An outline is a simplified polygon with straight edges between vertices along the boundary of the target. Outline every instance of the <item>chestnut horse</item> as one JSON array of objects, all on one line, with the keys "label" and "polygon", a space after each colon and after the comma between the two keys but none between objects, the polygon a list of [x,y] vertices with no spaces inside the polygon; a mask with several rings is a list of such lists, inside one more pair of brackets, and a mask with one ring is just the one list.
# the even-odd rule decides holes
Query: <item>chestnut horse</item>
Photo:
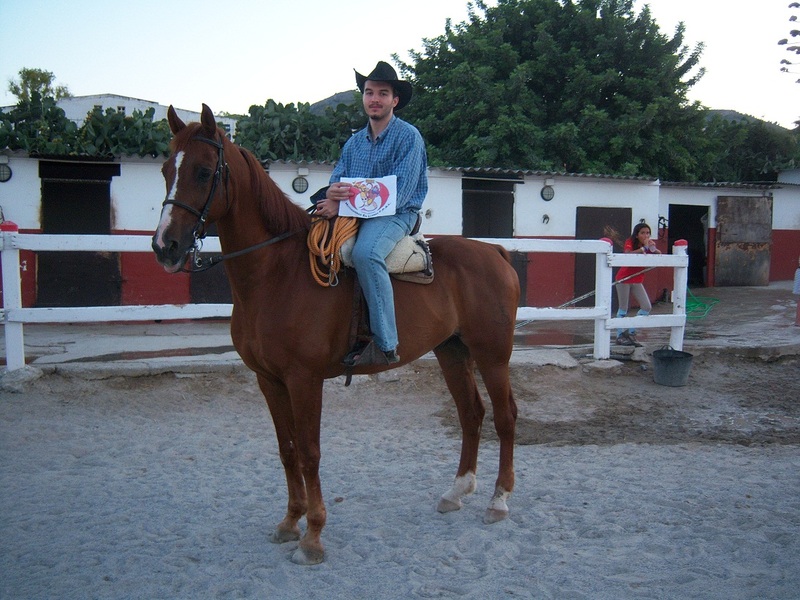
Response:
[{"label": "chestnut horse", "polygon": [[[217,126],[211,110],[204,104],[200,123],[184,124],[170,106],[167,119],[174,136],[171,156],[161,167],[168,191],[152,246],[159,261],[169,273],[183,269],[207,223],[216,222],[233,300],[231,330],[233,343],[245,364],[254,371],[272,416],[288,488],[288,510],[271,538],[276,543],[300,540],[291,560],[304,565],[322,562],[324,553],[320,537],[327,518],[319,474],[323,380],[344,374],[343,358],[348,354],[354,289],[353,276],[342,276],[337,287],[322,287],[312,278],[306,240],[312,217],[283,194],[251,153],[233,144]],[[508,377],[520,283],[503,247],[458,237],[430,239],[436,279],[428,285],[393,281],[401,362],[390,366],[355,367],[354,374],[370,374],[405,364],[433,350],[456,405],[462,432],[461,457],[453,486],[439,499],[439,512],[460,509],[462,498],[475,490],[477,457],[485,407],[472,372],[476,365],[492,402],[495,425],[500,442],[499,470],[493,496],[483,519],[489,524],[508,516],[507,500],[514,487],[513,451],[517,409]],[[302,538],[298,522],[305,514],[307,528]]]}]

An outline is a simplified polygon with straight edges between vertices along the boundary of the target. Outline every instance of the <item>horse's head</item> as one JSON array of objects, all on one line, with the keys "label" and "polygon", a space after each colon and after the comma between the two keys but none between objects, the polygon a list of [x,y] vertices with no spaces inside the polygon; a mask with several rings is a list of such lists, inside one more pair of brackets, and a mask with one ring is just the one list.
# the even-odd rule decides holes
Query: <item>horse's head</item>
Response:
[{"label": "horse's head", "polygon": [[222,131],[218,129],[214,116],[209,107],[203,104],[200,123],[185,124],[177,115],[172,105],[168,110],[168,123],[174,136],[171,146],[173,155],[161,166],[167,190],[157,230],[153,237],[152,246],[158,260],[168,272],[175,272],[180,270],[205,233],[205,226],[219,218],[227,208],[227,165],[225,161],[223,145],[226,139]]}]

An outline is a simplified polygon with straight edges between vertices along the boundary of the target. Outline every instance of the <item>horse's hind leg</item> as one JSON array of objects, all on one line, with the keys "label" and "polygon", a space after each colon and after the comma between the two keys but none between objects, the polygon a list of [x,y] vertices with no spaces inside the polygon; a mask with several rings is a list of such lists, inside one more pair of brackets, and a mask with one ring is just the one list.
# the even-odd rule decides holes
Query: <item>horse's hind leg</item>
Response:
[{"label": "horse's hind leg", "polygon": [[500,441],[500,450],[499,469],[494,492],[492,499],[484,517],[485,523],[492,523],[504,519],[508,516],[509,510],[506,502],[514,487],[515,479],[513,458],[514,453],[515,428],[517,416],[517,408],[510,385],[510,376],[508,363],[500,364],[494,362],[486,364],[479,360],[478,367],[493,405],[493,418],[497,434]]},{"label": "horse's hind leg", "polygon": [[461,499],[475,491],[477,460],[482,425],[485,414],[485,407],[477,387],[472,370],[472,360],[467,347],[457,337],[453,337],[434,349],[449,390],[455,402],[462,431],[461,456],[454,484],[441,498],[437,508],[440,513],[461,509]]}]

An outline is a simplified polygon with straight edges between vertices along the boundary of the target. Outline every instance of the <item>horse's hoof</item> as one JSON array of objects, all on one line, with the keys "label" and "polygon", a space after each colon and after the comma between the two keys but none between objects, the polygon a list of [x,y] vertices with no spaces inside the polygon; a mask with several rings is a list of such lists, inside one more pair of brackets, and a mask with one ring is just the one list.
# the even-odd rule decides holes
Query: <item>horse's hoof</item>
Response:
[{"label": "horse's hoof", "polygon": [[280,544],[293,541],[296,541],[300,539],[300,531],[298,527],[293,529],[287,530],[276,529],[276,531],[271,535],[270,539],[271,543]]},{"label": "horse's hoof", "polygon": [[451,512],[462,508],[461,498],[465,497],[473,493],[477,486],[476,478],[474,472],[467,472],[465,475],[457,476],[451,489],[441,496],[437,509],[441,513]]},{"label": "horse's hoof", "polygon": [[483,520],[485,524],[492,524],[506,519],[509,515],[509,511],[500,509],[488,508],[485,513]]},{"label": "horse's hoof", "polygon": [[441,497],[437,506],[437,511],[441,513],[453,512],[459,510],[462,506],[461,501],[453,501],[443,497]]},{"label": "horse's hoof", "polygon": [[491,524],[506,519],[509,515],[509,511],[507,503],[510,493],[502,488],[498,487],[495,492],[490,502],[483,519],[485,524]]},{"label": "horse's hoof", "polygon": [[323,562],[324,558],[324,551],[320,550],[315,550],[305,549],[299,546],[293,554],[291,559],[293,563],[300,565],[307,566],[319,564]]}]

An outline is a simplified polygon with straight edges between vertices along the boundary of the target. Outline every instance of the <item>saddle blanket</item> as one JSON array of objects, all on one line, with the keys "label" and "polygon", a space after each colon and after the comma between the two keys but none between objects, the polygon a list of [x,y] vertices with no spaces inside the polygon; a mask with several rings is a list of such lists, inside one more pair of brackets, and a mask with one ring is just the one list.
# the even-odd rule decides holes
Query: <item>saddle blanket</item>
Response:
[{"label": "saddle blanket", "polygon": [[[407,279],[401,275],[415,274],[413,281],[420,282],[430,282],[433,278],[431,259],[427,244],[422,234],[417,234],[413,236],[406,236],[399,242],[388,256],[386,262],[389,273],[401,279]],[[340,252],[343,264],[348,267],[353,267],[352,258],[352,252],[356,237],[354,236],[343,243]]]}]

